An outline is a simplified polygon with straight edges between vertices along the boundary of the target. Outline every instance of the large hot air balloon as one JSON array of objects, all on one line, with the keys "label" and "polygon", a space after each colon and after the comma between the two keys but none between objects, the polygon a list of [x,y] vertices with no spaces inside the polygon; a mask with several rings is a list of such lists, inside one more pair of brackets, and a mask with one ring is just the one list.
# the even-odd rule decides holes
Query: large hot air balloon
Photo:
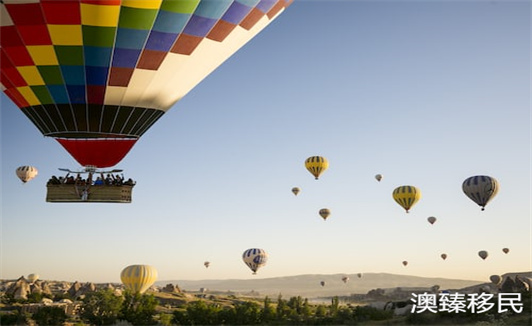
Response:
[{"label": "large hot air balloon", "polygon": [[510,250],[508,249],[510,248],[503,248],[502,251],[506,254],[508,254]]},{"label": "large hot air balloon", "polygon": [[491,177],[482,175],[474,176],[468,178],[463,182],[462,187],[463,191],[467,196],[481,207],[481,210],[484,210],[487,204],[497,193],[499,189],[499,184],[497,180]]},{"label": "large hot air balloon", "polygon": [[432,216],[427,218],[428,222],[432,225],[433,224],[437,221],[436,217]]},{"label": "large hot air balloon", "polygon": [[324,219],[322,220],[326,220],[329,216],[331,212],[330,211],[328,208],[323,208],[319,210],[319,215]]},{"label": "large hot air balloon", "polygon": [[328,160],[324,157],[320,156],[313,156],[306,159],[305,164],[306,169],[314,176],[316,180],[318,180],[320,175],[328,168],[329,164]]},{"label": "large hot air balloon", "polygon": [[27,275],[28,282],[33,283],[39,279],[39,275],[34,273]]},{"label": "large hot air balloon", "polygon": [[262,249],[254,248],[252,248],[245,251],[244,252],[242,256],[244,262],[253,272],[253,274],[256,274],[259,268],[263,267],[266,263],[268,259],[268,254]]},{"label": "large hot air balloon", "polygon": [[21,166],[16,169],[16,174],[19,179],[24,183],[28,182],[34,178],[38,175],[38,169],[32,166]]},{"label": "large hot air balloon", "polygon": [[297,196],[300,191],[300,188],[298,187],[294,187],[293,186],[292,191],[295,196]]},{"label": "large hot air balloon", "polygon": [[0,1],[1,29],[1,85],[4,92],[34,124],[43,135],[55,138],[82,166],[112,167],[121,161],[140,137],[177,102],[229,57],[261,31],[290,4],[292,0],[193,0],[185,1],[163,0],[71,0],[57,1],[35,0]]},{"label": "large hot air balloon", "polygon": [[130,265],[122,270],[120,277],[122,282],[127,289],[133,292],[144,293],[156,280],[158,275],[157,271],[154,267],[147,265]]},{"label": "large hot air balloon", "polygon": [[379,183],[381,181],[383,177],[382,174],[377,174],[376,176],[375,174],[375,178]]},{"label": "large hot air balloon", "polygon": [[393,194],[393,199],[401,206],[405,209],[408,214],[411,207],[418,202],[421,197],[421,193],[419,189],[413,186],[405,185],[406,186],[401,186],[394,189]]},{"label": "large hot air balloon", "polygon": [[484,261],[488,256],[488,252],[483,250],[478,252],[479,257],[481,257]]}]

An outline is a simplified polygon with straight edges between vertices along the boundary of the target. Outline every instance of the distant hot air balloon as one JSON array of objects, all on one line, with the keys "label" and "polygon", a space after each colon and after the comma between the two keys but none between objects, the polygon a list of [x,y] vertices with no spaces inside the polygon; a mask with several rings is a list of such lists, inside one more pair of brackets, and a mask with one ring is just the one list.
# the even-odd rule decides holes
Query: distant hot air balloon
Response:
[{"label": "distant hot air balloon", "polygon": [[383,176],[381,174],[377,174],[376,176],[375,174],[375,179],[379,182],[382,180]]},{"label": "distant hot air balloon", "polygon": [[462,185],[463,192],[472,200],[480,206],[482,211],[486,208],[485,207],[490,200],[492,200],[497,193],[499,189],[499,184],[497,180],[492,177],[481,175],[469,177],[465,180]]},{"label": "distant hot air balloon", "polygon": [[490,278],[490,280],[493,284],[498,285],[501,283],[502,279],[503,278],[499,275],[491,275]]},{"label": "distant hot air balloon", "polygon": [[321,281],[320,284],[322,287],[325,286],[325,281]]},{"label": "distant hot air balloon", "polygon": [[35,281],[39,279],[39,275],[34,273],[27,275],[27,278],[30,283],[34,283]]},{"label": "distant hot air balloon", "polygon": [[401,263],[405,266],[409,265],[408,264],[408,261],[404,261]]},{"label": "distant hot air balloon", "polygon": [[210,262],[209,261],[205,261],[204,264],[204,265],[207,269],[210,265]]},{"label": "distant hot air balloon", "polygon": [[16,174],[19,179],[24,183],[28,182],[34,178],[38,175],[38,169],[32,166],[21,166],[16,169]]},{"label": "distant hot air balloon", "polygon": [[396,188],[393,192],[393,199],[401,206],[405,209],[408,214],[411,207],[418,202],[421,197],[421,193],[419,189],[413,186],[407,185],[401,186]]},{"label": "distant hot air balloon", "polygon": [[244,262],[253,272],[253,274],[256,274],[259,268],[263,267],[266,263],[268,259],[268,254],[262,249],[254,248],[252,248],[245,251],[244,252],[242,256]]},{"label": "distant hot air balloon", "polygon": [[428,222],[432,225],[433,224],[437,221],[436,217],[432,216],[427,218]]},{"label": "distant hot air balloon", "polygon": [[297,196],[300,191],[300,188],[298,187],[294,187],[293,186],[292,191],[295,196]]},{"label": "distant hot air balloon", "polygon": [[329,167],[329,163],[327,159],[325,157],[319,156],[313,156],[306,159],[305,164],[306,169],[314,176],[316,180],[318,180],[320,175]]},{"label": "distant hot air balloon", "polygon": [[444,260],[446,260],[447,256],[447,254],[443,253],[442,255],[441,253],[441,258]]},{"label": "distant hot air balloon", "polygon": [[488,256],[488,252],[483,250],[478,252],[479,257],[481,257],[484,261]]},{"label": "distant hot air balloon", "polygon": [[349,277],[348,276],[344,276],[343,278],[342,276],[342,280],[345,284],[346,283],[349,281]]},{"label": "distant hot air balloon", "polygon": [[506,254],[508,254],[509,250],[510,252],[509,248],[503,248],[502,251]]},{"label": "distant hot air balloon", "polygon": [[357,275],[359,279],[360,278],[362,277],[362,273],[358,273]]},{"label": "distant hot air balloon", "polygon": [[123,269],[120,275],[121,280],[125,287],[129,290],[135,293],[144,293],[156,280],[158,275],[157,271],[154,267],[147,265],[130,265]]},{"label": "distant hot air balloon", "polygon": [[111,167],[121,161],[141,136],[177,102],[214,70],[273,21],[293,1],[289,0],[255,1],[221,1],[199,0],[182,1],[80,0],[68,1],[19,0],[15,1],[0,1],[2,36],[0,41],[1,53],[1,88],[31,121],[43,135],[55,138],[82,166]]},{"label": "distant hot air balloon", "polygon": [[319,214],[325,221],[329,216],[331,213],[329,209],[327,208],[322,208],[323,209],[320,209]]},{"label": "distant hot air balloon", "polygon": [[438,293],[440,288],[440,285],[436,285],[438,284],[435,285],[431,287],[431,291],[434,293]]}]

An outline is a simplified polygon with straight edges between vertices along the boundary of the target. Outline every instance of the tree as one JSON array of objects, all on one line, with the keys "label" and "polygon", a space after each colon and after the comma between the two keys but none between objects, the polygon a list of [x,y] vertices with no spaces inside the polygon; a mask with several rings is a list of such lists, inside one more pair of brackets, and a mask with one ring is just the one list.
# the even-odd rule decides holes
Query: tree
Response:
[{"label": "tree", "polygon": [[36,312],[32,315],[32,319],[34,319],[39,326],[54,325],[62,325],[66,321],[67,317],[65,311],[59,307],[46,306],[41,308]]},{"label": "tree", "polygon": [[111,289],[104,289],[93,292],[87,294],[83,301],[82,310],[80,315],[84,319],[88,320],[91,324],[100,325],[111,325],[116,323],[123,303],[123,297],[115,295]]},{"label": "tree", "polygon": [[132,294],[132,293],[126,290],[125,294],[121,312],[121,317],[134,325],[153,325],[158,323],[154,318],[155,313],[156,313],[155,309],[158,303],[157,299],[152,295],[136,293]]},{"label": "tree", "polygon": [[262,311],[262,319],[263,323],[269,324],[270,323],[276,318],[276,312],[273,308],[271,304],[271,301],[267,295],[264,300],[264,303]]}]

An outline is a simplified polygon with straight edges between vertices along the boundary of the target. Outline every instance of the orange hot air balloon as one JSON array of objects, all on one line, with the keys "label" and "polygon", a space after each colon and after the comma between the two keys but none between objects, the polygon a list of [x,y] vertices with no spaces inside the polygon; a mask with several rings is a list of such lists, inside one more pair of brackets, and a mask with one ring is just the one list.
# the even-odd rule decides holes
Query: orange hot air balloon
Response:
[{"label": "orange hot air balloon", "polygon": [[186,1],[80,0],[51,1],[47,0],[18,0],[14,1],[0,1],[1,21],[1,85],[4,92],[32,122],[43,135],[54,138],[83,166],[102,168],[114,166],[123,159],[141,136],[177,102],[228,58],[262,30],[290,4],[292,0],[252,1],[227,1],[193,0]]}]

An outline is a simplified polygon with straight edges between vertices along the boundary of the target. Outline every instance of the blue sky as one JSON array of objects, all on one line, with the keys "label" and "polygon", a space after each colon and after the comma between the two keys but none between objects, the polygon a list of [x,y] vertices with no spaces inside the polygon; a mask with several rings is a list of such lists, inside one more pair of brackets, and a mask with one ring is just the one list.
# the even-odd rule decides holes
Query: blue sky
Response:
[{"label": "blue sky", "polygon": [[[150,264],[157,268],[160,280],[181,279],[261,278],[302,274],[379,272],[488,281],[489,275],[531,270],[531,218],[530,1],[300,1],[296,0],[282,15],[183,98],[139,140],[131,152],[117,167],[137,181],[132,204],[51,204],[45,202],[45,181],[60,168],[76,169],[80,167],[54,139],[44,137],[4,94],[1,98],[1,183],[2,229],[0,278],[13,278],[37,272],[44,279],[103,282],[119,282],[120,271],[129,264]],[[502,188],[484,212],[464,195],[460,185],[468,176],[486,174],[496,178]],[[421,189],[423,197],[408,215],[392,199],[393,188],[409,183]],[[257,246],[270,254],[269,263],[254,277],[241,260],[242,251]],[[329,158],[330,167],[317,182],[305,169],[303,160],[316,154]],[[14,174],[19,165],[34,165],[40,170],[37,178],[23,186]],[[326,206],[332,211],[328,221],[322,221],[317,212]],[[490,255],[485,261],[477,256],[478,250],[487,250]],[[296,185],[302,189],[297,198],[289,191]],[[433,226],[425,220],[430,215],[439,218]],[[379,172],[385,176],[379,184],[373,177]],[[207,260],[212,263],[208,270],[202,264]],[[502,252],[503,246],[511,249],[509,255]],[[441,252],[449,256],[444,262],[440,257]]]}]

